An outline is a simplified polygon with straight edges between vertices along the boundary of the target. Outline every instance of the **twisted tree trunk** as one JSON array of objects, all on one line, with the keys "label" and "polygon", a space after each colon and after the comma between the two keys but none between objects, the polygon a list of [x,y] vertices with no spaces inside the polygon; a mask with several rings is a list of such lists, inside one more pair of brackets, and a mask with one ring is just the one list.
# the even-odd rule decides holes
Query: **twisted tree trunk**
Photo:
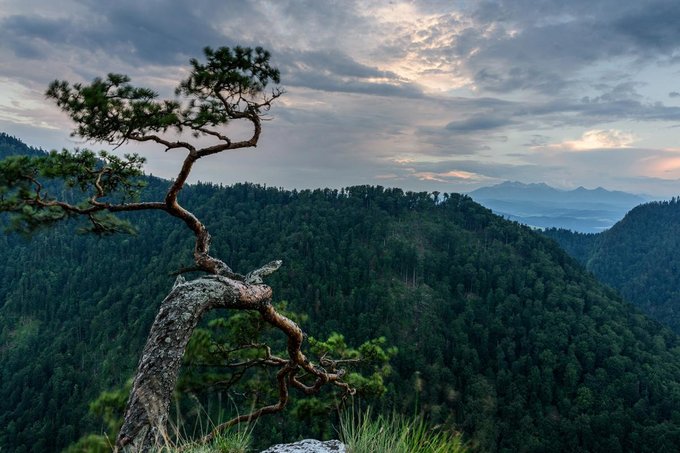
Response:
[{"label": "twisted tree trunk", "polygon": [[258,284],[253,285],[222,276],[207,276],[188,282],[177,284],[162,303],[152,327],[139,364],[125,413],[124,423],[118,435],[116,446],[117,451],[143,452],[148,451],[155,446],[164,445],[168,438],[166,430],[169,407],[186,346],[197,324],[206,312],[215,308],[266,310],[270,303],[272,291],[269,286]]}]

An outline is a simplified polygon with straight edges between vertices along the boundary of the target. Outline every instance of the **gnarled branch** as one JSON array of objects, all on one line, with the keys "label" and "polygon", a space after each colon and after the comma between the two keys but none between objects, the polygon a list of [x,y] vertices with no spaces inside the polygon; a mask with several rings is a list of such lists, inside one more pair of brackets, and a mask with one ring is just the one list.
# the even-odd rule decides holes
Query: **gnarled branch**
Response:
[{"label": "gnarled branch", "polygon": [[[303,333],[295,323],[275,310],[271,303],[272,289],[262,283],[262,278],[279,268],[281,261],[275,261],[244,276],[234,273],[227,264],[210,254],[211,236],[204,224],[177,201],[197,159],[228,150],[257,146],[262,130],[262,120],[274,101],[283,94],[283,90],[264,91],[269,82],[280,83],[279,71],[269,64],[270,54],[262,48],[223,47],[216,50],[204,48],[205,64],[192,58],[190,75],[180,83],[175,93],[183,99],[160,101],[153,90],[131,86],[129,77],[117,73],[96,79],[89,85],[54,81],[45,93],[77,123],[73,134],[92,141],[108,143],[118,147],[128,142],[153,142],[169,149],[185,149],[187,153],[180,169],[161,202],[129,202],[128,196],[134,198],[144,160],[135,154],[122,159],[106,152],[53,153],[41,159],[16,159],[0,167],[0,209],[19,213],[29,225],[54,222],[70,216],[84,216],[92,224],[93,232],[117,232],[124,223],[112,214],[121,212],[158,209],[182,220],[195,235],[194,258],[196,268],[212,274],[189,282],[178,281],[162,303],[144,348],[126,410],[124,423],[116,442],[117,448],[145,451],[165,441],[169,404],[186,346],[198,322],[208,310],[219,308],[257,311],[265,321],[287,336],[287,359],[272,356],[270,349],[261,364],[280,367],[277,376],[278,401],[230,421],[218,428],[281,410],[286,405],[290,386],[307,394],[316,393],[325,383],[351,390],[342,380],[344,373],[331,363],[327,370],[311,363],[302,352]],[[80,188],[85,197],[80,204],[51,198],[44,193],[39,177],[64,178],[67,186]],[[252,134],[247,140],[235,141],[216,129],[234,120],[242,120],[252,124]],[[217,142],[201,148],[176,137],[186,130]],[[305,373],[304,379],[314,379],[310,385],[304,384],[297,373]],[[18,186],[7,199],[5,186]],[[110,198],[123,193],[123,201],[115,204]]]}]

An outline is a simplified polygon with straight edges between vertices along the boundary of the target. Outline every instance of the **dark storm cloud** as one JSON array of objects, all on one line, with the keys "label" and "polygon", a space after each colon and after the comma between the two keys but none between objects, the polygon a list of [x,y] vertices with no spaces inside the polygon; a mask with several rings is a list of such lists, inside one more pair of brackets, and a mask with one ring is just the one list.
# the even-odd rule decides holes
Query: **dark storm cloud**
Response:
[{"label": "dark storm cloud", "polygon": [[40,17],[11,16],[0,21],[0,38],[4,44],[10,47],[18,57],[35,59],[48,57],[48,48],[43,44],[50,43],[60,45],[68,43],[73,36],[74,25],[70,19],[51,19]]},{"label": "dark storm cloud", "polygon": [[359,63],[346,54],[336,50],[311,51],[305,52],[288,50],[280,55],[282,75],[286,85],[299,86],[326,91],[360,93],[387,96],[418,97],[422,96],[422,91],[415,85],[399,78],[396,74]]},{"label": "dark storm cloud", "polygon": [[[481,49],[468,59],[468,69],[472,71],[475,82],[487,90],[503,93],[518,90],[532,90],[549,94],[559,92],[571,86],[578,81],[572,78],[579,70],[599,60],[626,54],[628,46],[619,39],[611,39],[598,23],[588,20],[581,22],[571,22],[538,26],[528,24],[513,35],[500,33],[490,38],[478,36],[476,42]],[[469,33],[480,33],[477,29]]]},{"label": "dark storm cloud", "polygon": [[[548,145],[551,139],[551,137],[545,135],[539,134],[533,134],[530,138],[529,142],[523,144],[522,146],[529,147],[543,147]],[[522,157],[524,155],[518,154],[514,155],[518,157]]]},{"label": "dark storm cloud", "polygon": [[626,2],[603,0],[597,2],[549,0],[540,2],[519,0],[482,2],[473,14],[478,23],[460,35],[456,55],[464,57],[472,47],[478,50],[467,59],[466,68],[479,86],[490,91],[502,93],[518,90],[533,90],[544,93],[558,92],[571,87],[580,80],[578,72],[595,63],[621,57],[647,61],[667,59],[680,49],[680,9],[675,0],[665,0],[650,2]]},{"label": "dark storm cloud", "polygon": [[[375,67],[359,63],[339,48],[356,37],[356,43],[376,25],[362,11],[362,4],[355,2],[280,1],[276,2],[202,0],[191,2],[179,1],[130,1],[105,2],[83,0],[78,3],[79,9],[66,18],[50,19],[36,15],[7,17],[0,22],[0,40],[22,57],[46,58],[54,45],[80,47],[93,51],[101,50],[131,63],[177,64],[198,53],[204,45],[263,44],[272,50],[276,61],[285,71],[287,83],[343,92],[370,93],[373,86],[378,94],[418,96],[418,89]],[[639,2],[560,0],[532,1],[524,0],[471,3],[467,11],[477,22],[456,33],[455,38],[440,42],[439,38],[464,23],[458,16],[443,13],[427,28],[417,32],[423,60],[437,66],[438,62],[463,59],[461,72],[468,74],[480,88],[497,93],[532,90],[548,94],[561,92],[574,86],[576,72],[597,61],[625,55],[654,56],[677,49],[680,42],[680,10],[674,0]],[[387,33],[376,49],[394,58],[420,48],[404,36],[391,38]],[[450,2],[419,2],[424,11],[451,10]],[[287,25],[290,41],[271,32],[279,22]],[[304,40],[306,51],[295,49]],[[367,78],[387,79],[376,82]]]},{"label": "dark storm cloud", "polygon": [[101,2],[96,2],[93,9],[99,12],[108,22],[107,27],[102,28],[101,32],[94,31],[92,39],[104,49],[111,43],[122,50],[129,46],[129,58],[153,64],[170,64],[184,61],[188,55],[196,55],[205,45],[216,46],[232,43],[215,29],[215,24],[210,21],[211,16],[201,15],[200,2],[175,2],[174,4],[161,7],[150,2],[136,1],[138,2],[114,2],[106,3],[107,7],[101,7]]},{"label": "dark storm cloud", "polygon": [[[231,40],[217,29],[211,19],[225,14],[232,8],[244,9],[240,2],[185,2],[149,2],[124,0],[113,2],[80,2],[78,11],[69,17],[52,19],[33,15],[29,16],[13,15],[0,20],[0,40],[14,50],[17,56],[34,58],[47,56],[56,47],[81,48],[91,52],[102,51],[133,64],[173,64],[184,61],[188,55],[195,55],[206,45],[215,46],[231,44]],[[214,7],[214,15],[203,13]]]},{"label": "dark storm cloud", "polygon": [[[442,102],[446,109],[471,115],[465,119],[452,121],[439,129],[429,128],[420,128],[420,133],[427,137],[439,137],[434,142],[443,144],[453,136],[466,135],[475,135],[477,140],[499,130],[529,131],[533,134],[537,131],[553,128],[561,128],[573,126],[591,128],[596,124],[603,124],[626,120],[651,122],[658,121],[680,121],[680,107],[665,105],[661,102],[645,100],[627,85],[615,85],[598,96],[577,99],[567,96],[549,98],[541,101],[526,99],[514,101],[507,101],[497,98],[458,98]],[[474,148],[464,147],[469,150]]]},{"label": "dark storm cloud", "polygon": [[427,150],[426,155],[440,157],[454,156],[472,156],[489,150],[489,142],[504,141],[500,136],[473,134],[468,134],[450,130],[444,127],[421,126],[415,129],[413,136],[418,139],[418,146]]},{"label": "dark storm cloud", "polygon": [[569,85],[568,81],[562,78],[555,73],[546,71],[536,68],[514,66],[505,70],[496,70],[488,68],[483,68],[474,74],[474,79],[475,83],[492,92],[505,93],[520,90],[533,90],[544,93],[554,93],[562,90]]},{"label": "dark storm cloud", "polygon": [[460,121],[453,121],[447,124],[445,128],[450,131],[464,133],[494,130],[514,123],[508,117],[500,117],[480,115],[481,116],[476,116]]},{"label": "dark storm cloud", "polygon": [[660,120],[675,121],[680,120],[680,107],[666,106],[660,103],[644,103],[639,101],[629,100],[620,100],[622,101],[604,102],[590,102],[586,101],[575,106],[575,110],[581,112],[584,116],[599,121],[614,121],[624,119],[628,119],[642,121],[655,121]]},{"label": "dark storm cloud", "polygon": [[285,85],[307,87],[320,90],[391,96],[418,97],[423,94],[417,85],[400,79],[396,74],[358,62],[343,51],[330,47],[304,51],[291,47],[299,43],[278,39],[269,31],[276,19],[304,29],[299,36],[318,46],[328,45],[339,32],[353,33],[352,27],[367,26],[365,19],[356,15],[350,2],[342,5],[296,2],[280,2],[274,3],[206,0],[194,2],[174,1],[151,2],[127,0],[101,3],[90,0],[79,1],[79,12],[63,18],[53,19],[33,15],[27,16],[15,15],[0,20],[0,40],[20,58],[47,59],[55,49],[83,49],[90,52],[101,51],[132,65],[148,64],[165,65],[184,64],[189,56],[197,56],[204,46],[263,45],[272,51],[274,64],[281,68]]},{"label": "dark storm cloud", "polygon": [[616,32],[627,37],[640,49],[655,50],[661,53],[671,52],[678,49],[680,45],[680,8],[677,1],[668,1],[642,2],[631,2],[632,8],[624,15],[614,21],[613,28]]},{"label": "dark storm cloud", "polygon": [[397,80],[398,76],[394,72],[385,71],[359,63],[343,52],[333,49],[327,49],[325,50],[309,51],[305,52],[299,51],[288,51],[283,54],[283,59],[290,62],[286,64],[290,71],[303,68],[313,68],[322,73],[332,73],[338,76],[344,76],[360,78],[386,78]]},{"label": "dark storm cloud", "polygon": [[675,121],[680,120],[680,107],[666,105],[657,101],[640,100],[633,98],[621,98],[605,95],[594,97],[584,97],[578,100],[567,97],[554,98],[543,102],[519,102],[498,104],[493,116],[517,129],[524,130],[540,129],[544,127],[584,126],[590,127],[594,124],[614,122],[624,120],[650,121]]}]

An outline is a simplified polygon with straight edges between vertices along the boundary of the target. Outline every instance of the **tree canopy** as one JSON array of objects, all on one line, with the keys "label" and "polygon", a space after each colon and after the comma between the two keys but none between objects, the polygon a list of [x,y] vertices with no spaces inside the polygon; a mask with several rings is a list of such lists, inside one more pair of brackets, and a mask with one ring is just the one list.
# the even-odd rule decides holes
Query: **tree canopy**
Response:
[{"label": "tree canopy", "polygon": [[677,308],[680,291],[680,199],[676,197],[670,200],[647,203],[634,208],[619,222],[610,229],[601,233],[586,235],[563,230],[549,230],[544,233],[556,240],[564,249],[578,260],[602,281],[617,289],[626,298],[651,317],[673,329],[676,333],[680,333],[680,313]]}]

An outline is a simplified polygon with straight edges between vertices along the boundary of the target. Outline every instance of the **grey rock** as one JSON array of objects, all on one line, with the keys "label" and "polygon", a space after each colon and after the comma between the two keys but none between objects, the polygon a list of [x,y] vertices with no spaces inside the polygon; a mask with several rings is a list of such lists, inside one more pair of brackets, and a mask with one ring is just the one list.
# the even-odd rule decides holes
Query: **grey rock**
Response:
[{"label": "grey rock", "polygon": [[306,439],[304,440],[290,444],[281,444],[275,445],[261,452],[262,453],[345,453],[346,451],[344,444],[337,440],[332,440],[323,442],[316,440]]}]

